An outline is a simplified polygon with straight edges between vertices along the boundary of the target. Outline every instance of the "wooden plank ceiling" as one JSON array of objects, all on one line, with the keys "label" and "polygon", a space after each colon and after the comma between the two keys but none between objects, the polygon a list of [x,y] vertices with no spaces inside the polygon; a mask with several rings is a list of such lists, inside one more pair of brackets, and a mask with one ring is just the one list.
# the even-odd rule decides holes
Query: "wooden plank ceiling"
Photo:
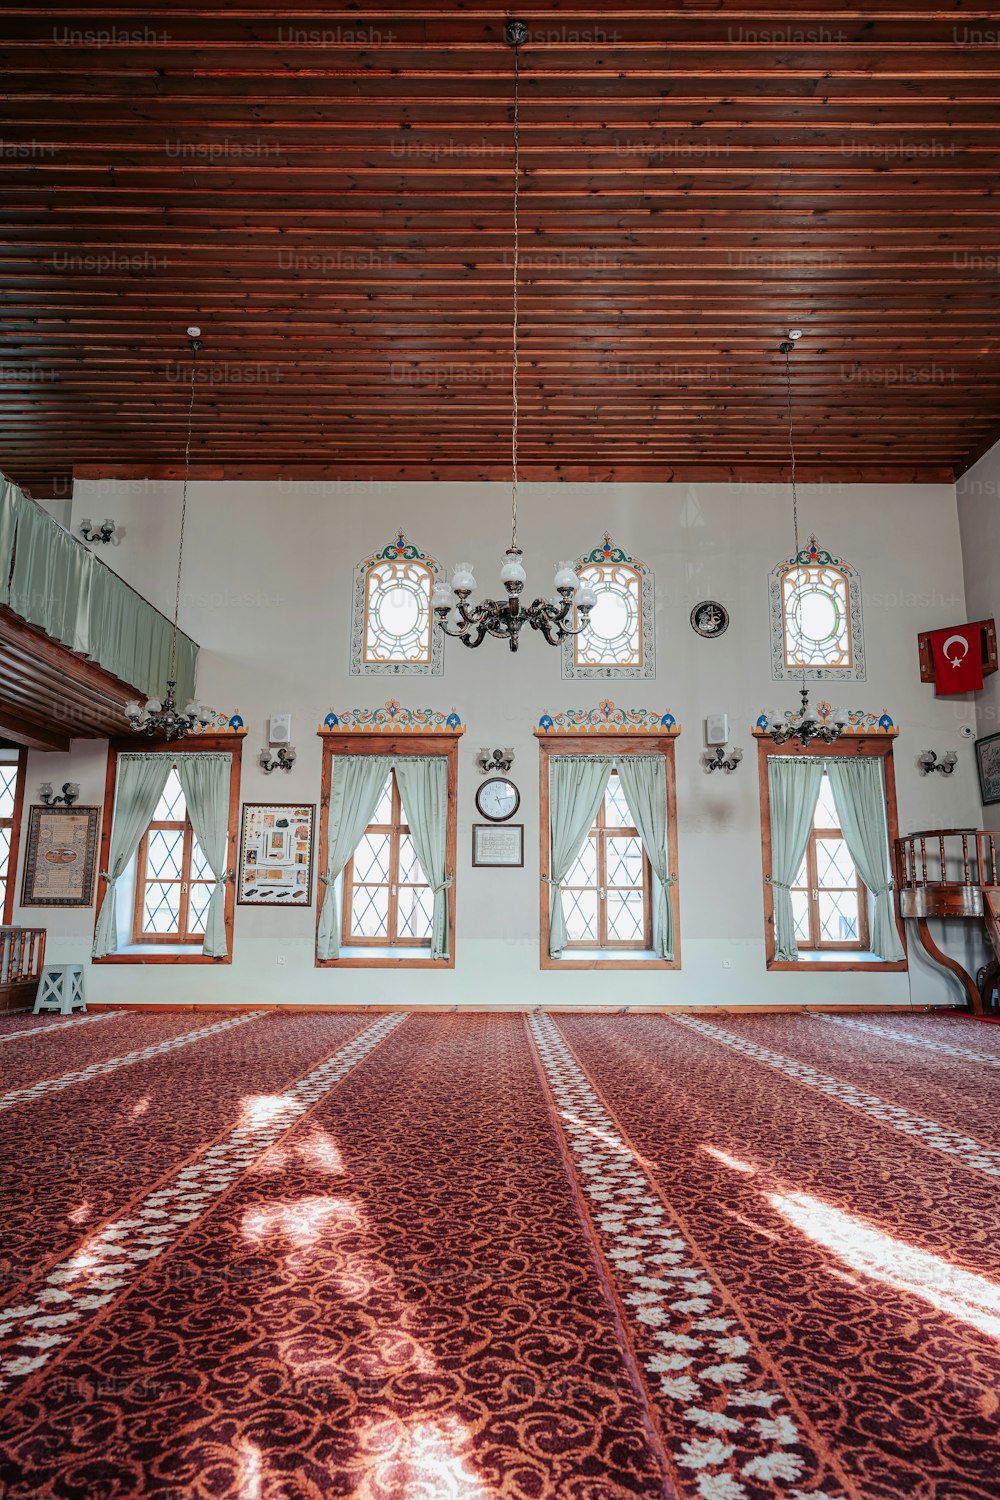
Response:
[{"label": "wooden plank ceiling", "polygon": [[38,495],[67,494],[71,474],[176,474],[184,440],[186,324],[200,323],[206,336],[193,458],[202,475],[505,478],[509,465],[511,54],[501,41],[505,8],[532,28],[523,50],[523,215],[521,455],[526,479],[780,478],[787,473],[783,377],[778,341],[790,325],[806,330],[796,355],[801,472],[816,479],[949,480],[1000,435],[997,307],[1000,300],[1000,14],[951,0],[808,6],[796,0],[600,6],[382,3],[341,8],[227,0],[205,8],[175,0],[152,6],[12,3],[0,20],[3,307],[0,466]]}]

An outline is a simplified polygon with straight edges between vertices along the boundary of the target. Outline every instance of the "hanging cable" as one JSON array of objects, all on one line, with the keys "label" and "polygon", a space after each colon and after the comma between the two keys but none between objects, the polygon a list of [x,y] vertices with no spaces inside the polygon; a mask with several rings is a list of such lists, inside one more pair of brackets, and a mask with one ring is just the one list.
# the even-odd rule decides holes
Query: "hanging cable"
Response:
[{"label": "hanging cable", "polygon": [[513,190],[513,258],[512,291],[512,465],[512,549],[517,548],[518,462],[518,387],[519,247],[519,44],[516,40],[513,44],[514,62],[513,156],[514,185]]}]

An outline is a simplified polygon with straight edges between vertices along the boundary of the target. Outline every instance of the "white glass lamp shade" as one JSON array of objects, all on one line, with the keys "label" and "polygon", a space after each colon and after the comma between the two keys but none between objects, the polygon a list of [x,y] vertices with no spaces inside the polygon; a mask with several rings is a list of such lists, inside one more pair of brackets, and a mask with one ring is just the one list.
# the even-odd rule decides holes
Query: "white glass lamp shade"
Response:
[{"label": "white glass lamp shade", "polygon": [[527,574],[522,564],[518,558],[507,557],[501,566],[500,581],[505,584],[512,582],[526,583]]},{"label": "white glass lamp shade", "polygon": [[195,718],[201,717],[201,707],[196,699],[192,699],[185,705],[184,712],[185,716]]},{"label": "white glass lamp shade", "polygon": [[162,710],[162,702],[158,698],[152,697],[146,701],[145,710],[145,714],[157,713]]},{"label": "white glass lamp shade", "polygon": [[470,592],[476,588],[476,582],[471,563],[459,562],[456,567],[451,582],[451,588],[457,592],[461,590]]},{"label": "white glass lamp shade", "polygon": [[434,609],[442,608],[451,609],[455,603],[455,597],[451,586],[444,580],[438,580],[435,584],[432,595],[432,605]]},{"label": "white glass lamp shade", "polygon": [[597,600],[596,593],[588,586],[584,586],[578,589],[575,600],[577,608],[592,609],[596,606]]},{"label": "white glass lamp shade", "polygon": [[83,531],[88,531],[92,529],[92,523],[91,518],[87,517],[81,519],[80,528]]},{"label": "white glass lamp shade", "polygon": [[127,718],[139,718],[142,713],[142,709],[138,700],[129,700],[124,706],[124,711]]},{"label": "white glass lamp shade", "polygon": [[737,764],[742,761],[744,751],[739,747],[734,747],[731,752],[731,759]]},{"label": "white glass lamp shade", "polygon": [[576,589],[579,583],[578,576],[570,562],[562,561],[558,565],[554,581],[556,590],[566,587]]}]

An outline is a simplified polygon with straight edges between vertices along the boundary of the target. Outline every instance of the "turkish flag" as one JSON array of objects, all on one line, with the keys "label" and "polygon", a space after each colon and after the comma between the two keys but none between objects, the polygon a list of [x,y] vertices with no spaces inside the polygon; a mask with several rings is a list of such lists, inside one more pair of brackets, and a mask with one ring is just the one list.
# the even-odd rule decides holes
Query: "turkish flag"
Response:
[{"label": "turkish flag", "polygon": [[963,626],[930,633],[929,642],[935,674],[936,696],[942,696],[980,690],[983,686],[981,631],[977,626]]}]

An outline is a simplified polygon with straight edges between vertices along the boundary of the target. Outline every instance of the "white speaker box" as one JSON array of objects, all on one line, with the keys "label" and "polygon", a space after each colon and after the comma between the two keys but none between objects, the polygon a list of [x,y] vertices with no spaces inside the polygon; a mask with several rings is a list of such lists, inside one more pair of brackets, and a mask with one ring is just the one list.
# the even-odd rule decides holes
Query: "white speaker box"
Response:
[{"label": "white speaker box", "polygon": [[269,721],[269,743],[273,745],[283,745],[291,742],[291,714],[279,714],[271,717]]},{"label": "white speaker box", "polygon": [[714,714],[707,717],[705,721],[705,741],[707,746],[723,745],[727,743],[729,735],[727,714]]}]

